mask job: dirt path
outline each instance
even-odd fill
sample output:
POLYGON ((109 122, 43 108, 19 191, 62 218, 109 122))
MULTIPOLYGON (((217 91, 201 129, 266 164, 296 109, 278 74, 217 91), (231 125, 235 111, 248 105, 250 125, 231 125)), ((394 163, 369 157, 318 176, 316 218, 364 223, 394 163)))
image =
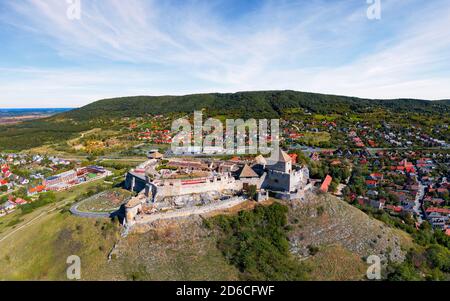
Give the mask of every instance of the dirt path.
POLYGON ((47 215, 65 206, 70 201, 66 201, 63 203, 61 203, 54 207, 48 210, 45 210, 42 212, 37 216, 26 222, 10 232, 5 235, 4 237, 0 238, 0 243, 24 228, 33 224, 38 220, 47 215))

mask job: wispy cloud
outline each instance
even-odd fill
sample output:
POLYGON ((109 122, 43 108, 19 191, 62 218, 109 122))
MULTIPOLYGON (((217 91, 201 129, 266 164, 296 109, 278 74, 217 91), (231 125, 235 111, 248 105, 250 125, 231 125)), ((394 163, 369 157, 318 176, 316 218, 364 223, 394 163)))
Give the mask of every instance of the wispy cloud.
POLYGON ((146 1, 134 0, 82 1, 82 19, 74 22, 66 17, 67 3, 62 0, 10 0, 1 5, 0 24, 12 29, 15 34, 31 34, 34 43, 44 44, 46 56, 51 52, 58 63, 51 66, 39 62, 29 65, 18 65, 11 71, 11 62, 0 62, 4 72, 0 77, 0 106, 15 106, 14 100, 25 106, 47 102, 48 104, 65 102, 68 106, 84 104, 97 98, 139 94, 181 94, 195 92, 229 92, 241 90, 291 89, 379 98, 408 97, 435 99, 450 97, 450 4, 444 0, 437 0, 430 3, 414 0, 402 1, 382 0, 382 20, 372 22, 366 18, 367 3, 362 0, 340 1, 248 1, 249 6, 241 7, 242 1, 146 1))

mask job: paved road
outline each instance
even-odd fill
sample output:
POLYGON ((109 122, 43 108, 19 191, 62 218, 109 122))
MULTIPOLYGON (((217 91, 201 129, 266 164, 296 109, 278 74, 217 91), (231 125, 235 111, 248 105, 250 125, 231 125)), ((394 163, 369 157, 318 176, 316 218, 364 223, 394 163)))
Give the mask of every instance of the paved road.
MULTIPOLYGON (((313 152, 330 151, 334 151, 338 149, 334 148, 327 148, 311 147, 300 145, 292 145, 288 148, 293 149, 300 149, 306 152, 313 152)), ((385 148, 361 148, 360 150, 366 149, 368 151, 374 153, 378 151, 401 150, 408 150, 411 148, 405 147, 387 147, 385 148)), ((418 148, 416 149, 423 150, 449 150, 450 148, 450 147, 424 147, 422 148, 418 148)))
POLYGON ((421 207, 423 199, 425 192, 425 187, 419 180, 419 190, 416 196, 415 203, 415 205, 413 209, 417 216, 418 223, 421 224, 423 223, 423 217, 422 219, 423 213, 421 207))
POLYGON ((111 215, 112 214, 108 212, 104 213, 100 213, 88 212, 79 211, 78 208, 79 203, 74 205, 70 208, 70 212, 74 215, 81 217, 90 218, 109 218, 111 215))
POLYGON ((74 215, 86 218, 110 218, 118 214, 118 212, 120 208, 112 212, 85 212, 78 210, 78 206, 87 200, 87 199, 74 204, 70 209, 70 212, 74 215))

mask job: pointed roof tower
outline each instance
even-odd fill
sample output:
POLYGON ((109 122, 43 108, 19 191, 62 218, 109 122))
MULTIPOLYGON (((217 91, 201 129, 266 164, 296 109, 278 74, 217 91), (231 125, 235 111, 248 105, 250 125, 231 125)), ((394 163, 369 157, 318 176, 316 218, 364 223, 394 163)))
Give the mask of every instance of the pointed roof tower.
POLYGON ((292 162, 292 158, 285 152, 280 148, 279 149, 279 156, 278 161, 281 162, 292 162))
POLYGON ((248 165, 246 164, 243 168, 241 172, 240 173, 239 178, 252 178, 259 177, 257 173, 248 165))

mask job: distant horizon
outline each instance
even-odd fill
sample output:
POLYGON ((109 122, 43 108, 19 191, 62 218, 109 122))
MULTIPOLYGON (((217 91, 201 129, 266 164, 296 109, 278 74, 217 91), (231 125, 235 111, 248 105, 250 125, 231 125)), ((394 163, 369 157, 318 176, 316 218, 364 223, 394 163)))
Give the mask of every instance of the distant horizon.
POLYGON ((363 0, 333 1, 270 0, 152 1, 140 0, 124 1, 84 0, 77 19, 68 17, 69 3, 59 0, 36 1, 32 0, 15 1, 5 0, 0 3, 0 108, 31 108, 48 107, 79 108, 98 99, 111 98, 121 95, 182 95, 198 93, 269 90, 319 91, 324 94, 343 95, 369 99, 393 99, 406 98, 432 100, 448 99, 450 95, 450 6, 449 0, 419 1, 382 0, 377 19, 368 13, 372 6, 363 0))
POLYGON ((248 91, 226 92, 208 92, 190 93, 177 95, 177 94, 143 95, 132 95, 109 97, 101 98, 90 102, 85 104, 81 106, 71 107, 0 107, 0 111, 13 110, 71 110, 78 109, 83 107, 94 103, 100 100, 109 99, 121 98, 136 97, 162 97, 166 96, 179 97, 192 95, 211 94, 232 94, 250 92, 256 92, 279 91, 291 91, 305 93, 317 94, 337 96, 344 97, 365 99, 372 100, 400 100, 404 99, 411 100, 417 100, 428 101, 433 102, 450 100, 450 98, 434 99, 429 99, 409 97, 393 98, 372 98, 353 96, 349 95, 335 94, 315 92, 299 91, 290 89, 277 90, 270 89, 266 90, 254 90, 248 91))
POLYGON ((433 99, 417 98, 411 97, 393 98, 372 98, 362 97, 351 95, 336 94, 330 93, 319 92, 303 91, 292 89, 265 89, 261 90, 248 90, 244 91, 224 92, 198 92, 182 94, 171 93, 167 94, 156 94, 158 95, 144 94, 124 95, 109 97, 105 97, 92 101, 80 106, 68 107, 0 107, 0 110, 10 110, 43 109, 41 110, 50 109, 65 109, 69 110, 73 109, 77 109, 104 99, 126 98, 133 97, 166 97, 164 96, 173 97, 178 97, 194 95, 211 94, 231 94, 251 92, 268 92, 272 91, 276 92, 283 91, 291 91, 303 93, 307 93, 316 94, 337 96, 344 97, 365 99, 372 100, 400 100, 405 99, 412 100, 431 101, 429 102, 439 101, 443 101, 450 100, 450 96, 447 98, 433 99))
POLYGON ((16 107, 14 107, 9 108, 0 108, 0 111, 16 111, 35 110, 42 110, 40 111, 47 110, 68 110, 77 109, 74 107, 54 107, 56 108, 48 107, 41 107, 43 108, 37 107, 30 107, 26 108, 16 107))

